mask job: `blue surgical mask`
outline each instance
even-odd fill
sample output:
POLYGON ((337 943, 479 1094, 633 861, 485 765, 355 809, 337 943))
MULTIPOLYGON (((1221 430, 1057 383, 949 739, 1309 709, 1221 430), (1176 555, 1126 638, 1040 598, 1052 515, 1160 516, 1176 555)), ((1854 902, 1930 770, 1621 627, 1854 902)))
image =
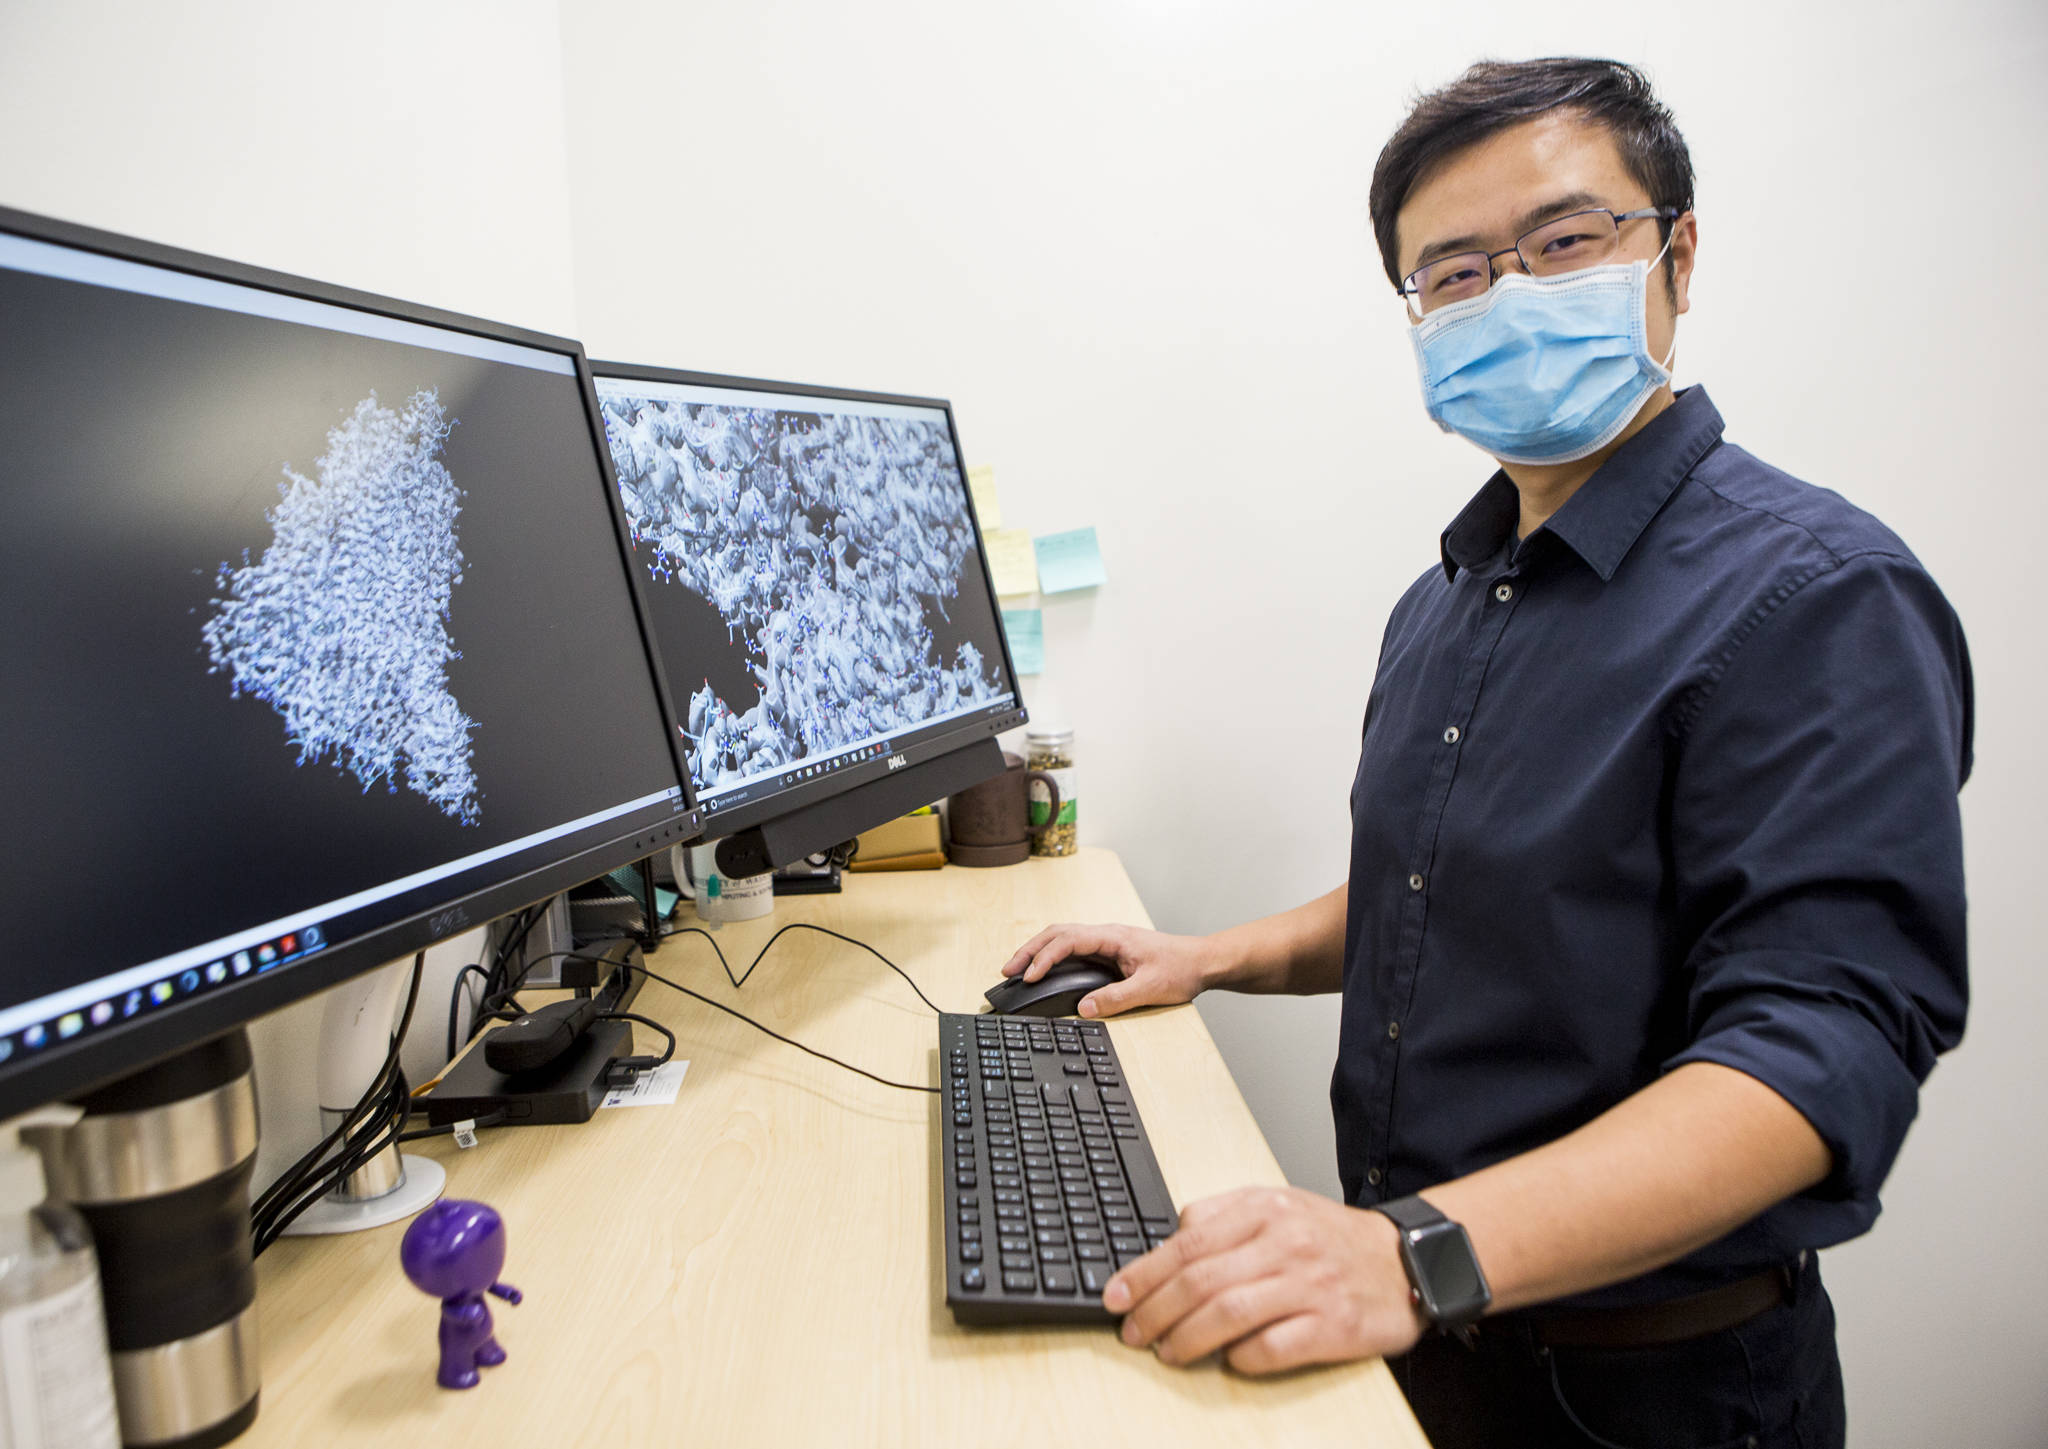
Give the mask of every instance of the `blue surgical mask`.
POLYGON ((1543 279, 1511 271, 1479 296, 1431 311, 1410 329, 1428 413, 1445 431, 1455 432, 1505 463, 1549 464, 1576 461, 1602 449, 1623 431, 1655 390, 1670 380, 1669 356, 1660 364, 1648 351, 1646 292, 1648 274, 1662 259, 1598 266, 1543 279))

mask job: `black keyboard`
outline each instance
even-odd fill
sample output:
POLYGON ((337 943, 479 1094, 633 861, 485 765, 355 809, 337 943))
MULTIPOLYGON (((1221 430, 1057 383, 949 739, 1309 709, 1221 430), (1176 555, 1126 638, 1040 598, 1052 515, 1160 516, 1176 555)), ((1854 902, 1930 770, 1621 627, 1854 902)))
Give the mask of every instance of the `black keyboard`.
POLYGON ((941 1161, 946 1301, 960 1323, 1113 1322, 1100 1294, 1116 1269, 1166 1240, 1178 1220, 1105 1027, 1098 1021, 942 1013, 939 1028, 944 1091, 941 1161))

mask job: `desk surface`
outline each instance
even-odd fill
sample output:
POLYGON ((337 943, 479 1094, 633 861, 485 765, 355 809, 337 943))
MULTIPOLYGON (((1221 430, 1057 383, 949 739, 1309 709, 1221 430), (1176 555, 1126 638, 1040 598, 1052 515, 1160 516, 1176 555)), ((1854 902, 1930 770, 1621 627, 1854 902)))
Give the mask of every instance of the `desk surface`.
MULTIPOLYGON (((1214 1366, 1169 1370, 1101 1328, 960 1329, 945 1308, 933 1256, 937 1241, 935 1097, 888 1089, 798 1052, 653 982, 634 1007, 674 1028, 689 1072, 673 1107, 603 1110, 585 1126, 495 1129, 465 1152, 444 1138, 410 1145, 447 1165, 451 1194, 491 1202, 508 1222, 507 1279, 526 1294, 521 1307, 491 1303, 510 1360, 466 1393, 434 1387, 436 1305, 406 1282, 396 1259, 403 1224, 344 1237, 282 1240, 259 1260, 264 1408, 240 1446, 456 1442, 486 1445, 786 1445, 1100 1444, 1425 1445, 1397 1387, 1380 1361, 1257 1381, 1214 1366)), ((1004 869, 849 875, 844 895, 779 899, 775 915, 715 933, 737 971, 787 922, 810 921, 876 945, 946 1010, 975 1011, 998 963, 1051 919, 1148 921, 1115 855, 1090 850, 1004 869)), ((666 942, 650 966, 805 1043, 902 1081, 936 1082, 936 1033, 930 1011, 872 955, 811 931, 783 938, 743 990, 732 990, 701 937, 666 942)), ((1175 1202, 1283 1177, 1195 1010, 1183 1007, 1112 1020, 1109 1026, 1175 1202)))

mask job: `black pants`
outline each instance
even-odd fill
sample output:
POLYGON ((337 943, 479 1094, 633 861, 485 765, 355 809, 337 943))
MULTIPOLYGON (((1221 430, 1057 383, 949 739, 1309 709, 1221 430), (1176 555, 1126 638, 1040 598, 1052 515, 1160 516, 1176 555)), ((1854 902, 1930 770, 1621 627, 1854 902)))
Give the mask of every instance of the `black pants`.
POLYGON ((1832 1305, 1819 1279, 1817 1255, 1808 1254, 1787 1301, 1734 1328, 1667 1346, 1624 1349, 1547 1348, 1527 1321, 1511 1314, 1487 1322, 1476 1347, 1434 1334, 1390 1365, 1434 1449, 1840 1449, 1845 1441, 1844 1403, 1832 1305))

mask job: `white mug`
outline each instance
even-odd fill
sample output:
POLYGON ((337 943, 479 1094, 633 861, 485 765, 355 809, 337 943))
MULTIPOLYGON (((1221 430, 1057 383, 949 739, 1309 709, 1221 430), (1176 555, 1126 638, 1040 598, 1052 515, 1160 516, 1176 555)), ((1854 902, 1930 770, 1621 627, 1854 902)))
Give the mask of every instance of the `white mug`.
POLYGON ((671 868, 678 892, 694 901, 699 918, 709 924, 757 919, 771 914, 774 903, 772 873, 738 877, 726 876, 716 865, 713 843, 671 847, 671 868))

